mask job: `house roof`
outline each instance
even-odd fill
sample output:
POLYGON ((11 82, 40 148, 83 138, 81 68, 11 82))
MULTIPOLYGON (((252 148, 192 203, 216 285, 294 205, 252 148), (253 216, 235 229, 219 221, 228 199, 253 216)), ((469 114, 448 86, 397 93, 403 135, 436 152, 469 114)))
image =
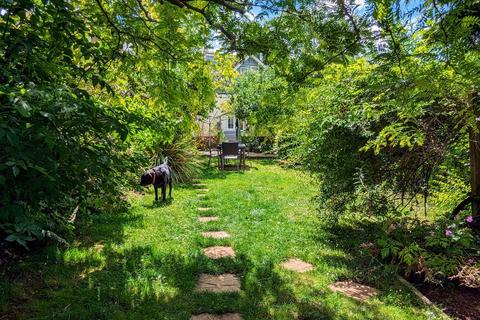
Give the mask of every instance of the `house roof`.
POLYGON ((252 59, 256 62, 257 62, 258 65, 262 67, 265 67, 265 64, 257 57, 253 55, 248 55, 250 56, 246 56, 240 63, 238 63, 235 67, 236 70, 244 64, 247 60, 251 58, 252 59))

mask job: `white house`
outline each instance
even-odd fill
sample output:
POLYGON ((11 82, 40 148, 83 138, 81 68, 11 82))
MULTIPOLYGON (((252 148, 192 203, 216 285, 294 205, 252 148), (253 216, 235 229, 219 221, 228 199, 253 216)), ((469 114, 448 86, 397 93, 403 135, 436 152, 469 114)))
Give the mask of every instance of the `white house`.
MULTIPOLYGON (((208 118, 199 120, 200 134, 203 137, 208 137, 214 134, 216 135, 221 132, 225 140, 233 142, 239 141, 242 134, 247 128, 245 121, 239 121, 234 114, 223 111, 222 104, 228 102, 230 95, 225 92, 218 92, 216 98, 216 107, 209 114, 208 118)), ((235 68, 240 74, 248 70, 255 70, 265 66, 264 65, 260 58, 253 56, 247 56, 242 62, 237 64, 235 68)), ((211 61, 214 59, 214 52, 205 53, 205 59, 211 61)))

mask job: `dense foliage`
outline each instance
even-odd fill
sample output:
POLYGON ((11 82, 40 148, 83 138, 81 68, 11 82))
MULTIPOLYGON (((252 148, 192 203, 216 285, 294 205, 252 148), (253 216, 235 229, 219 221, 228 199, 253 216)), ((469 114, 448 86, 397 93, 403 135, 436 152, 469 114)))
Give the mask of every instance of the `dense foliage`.
POLYGON ((171 155, 177 141, 191 137, 195 116, 210 106, 213 100, 213 92, 209 67, 204 63, 201 49, 207 41, 208 31, 203 26, 199 17, 192 17, 172 6, 151 5, 146 13, 141 13, 144 8, 135 1, 107 6, 95 1, 9 1, 2 4, 0 22, 2 33, 0 45, 1 80, 0 147, 0 226, 7 240, 25 245, 28 241, 49 236, 58 240, 73 228, 76 216, 81 213, 112 209, 122 204, 118 199, 127 186, 137 182, 137 175, 142 167, 153 166, 155 157, 171 155))
POLYGON ((465 266, 479 271, 479 234, 469 231, 478 217, 463 217, 453 222, 447 219, 449 211, 465 196, 469 181, 469 140, 479 140, 480 4, 478 0, 445 0, 421 1, 371 0, 358 6, 354 1, 269 1, 240 2, 225 0, 198 1, 174 0, 144 2, 137 0, 14 1, 10 0, 0 4, 0 104, 0 228, 6 239, 25 245, 28 241, 48 236, 59 240, 72 229, 78 214, 113 209, 129 185, 136 182, 138 171, 154 164, 165 156, 171 157, 178 181, 188 180, 195 172, 191 149, 196 116, 206 116, 214 103, 215 90, 232 86, 232 59, 212 64, 204 61, 203 50, 209 46, 212 35, 216 35, 217 44, 240 55, 262 53, 268 67, 258 72, 242 74, 234 83, 232 104, 239 118, 246 119, 269 145, 274 141, 278 155, 312 172, 320 180, 319 202, 335 222, 344 215, 360 212, 376 219, 386 226, 385 235, 371 240, 381 247, 383 261, 397 262, 408 271, 419 265, 428 279, 457 276, 465 266), (433 223, 403 223, 404 216, 418 216, 422 208, 431 212, 433 223), (393 250, 389 240, 398 242, 393 250), (456 264, 445 268, 445 261, 456 264), (398 232, 389 232, 393 224, 398 232))
MULTIPOLYGON (((362 212, 384 226, 371 240, 381 253, 378 257, 385 262, 397 264, 407 272, 418 271, 431 281, 458 279, 466 285, 462 271, 478 277, 469 286, 478 286, 480 237, 471 228, 479 217, 471 217, 467 211, 457 220, 450 220, 450 213, 468 194, 470 176, 469 167, 469 140, 477 134, 479 118, 480 22, 478 1, 427 1, 414 4, 394 1, 370 1, 360 11, 353 6, 336 6, 343 13, 352 33, 363 46, 352 51, 331 49, 328 59, 322 46, 306 52, 313 55, 307 59, 303 51, 277 60, 267 57, 268 67, 260 72, 241 76, 234 89, 235 106, 238 113, 269 130, 275 136, 278 155, 294 165, 300 165, 316 175, 320 182, 319 205, 336 223, 345 216, 362 212), (326 63, 315 64, 306 69, 297 59, 303 62, 317 59, 326 63), (420 214, 429 220, 417 218, 420 214)), ((306 43, 293 35, 290 39, 293 48, 306 43)), ((309 40, 319 40, 312 35, 309 40)))

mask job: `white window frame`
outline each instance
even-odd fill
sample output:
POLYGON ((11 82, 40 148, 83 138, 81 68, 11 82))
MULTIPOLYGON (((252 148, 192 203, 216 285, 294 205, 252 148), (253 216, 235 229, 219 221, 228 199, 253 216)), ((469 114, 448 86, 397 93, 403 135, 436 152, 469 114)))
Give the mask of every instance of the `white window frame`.
POLYGON ((233 129, 235 128, 235 124, 234 117, 228 117, 227 120, 227 128, 229 129, 233 129))

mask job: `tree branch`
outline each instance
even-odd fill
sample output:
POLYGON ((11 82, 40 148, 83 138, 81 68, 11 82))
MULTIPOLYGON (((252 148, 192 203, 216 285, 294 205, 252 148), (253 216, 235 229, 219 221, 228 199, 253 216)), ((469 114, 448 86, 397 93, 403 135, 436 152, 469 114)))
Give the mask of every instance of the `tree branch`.
MULTIPOLYGON (((121 37, 122 34, 128 35, 130 37, 135 40, 136 39, 151 43, 162 52, 168 55, 173 59, 177 59, 175 55, 174 55, 169 51, 163 48, 150 37, 145 37, 140 35, 136 35, 124 30, 121 30, 114 22, 110 17, 105 9, 101 3, 101 0, 95 0, 102 12, 106 19, 108 23, 115 31, 118 39, 116 51, 120 47, 121 37)), ((160 38, 158 39, 163 40, 170 44, 167 40, 166 40, 160 38)))
MULTIPOLYGON (((213 28, 220 31, 221 33, 225 35, 230 42, 233 48, 236 48, 236 38, 234 34, 229 31, 223 26, 220 24, 215 22, 212 16, 208 14, 206 10, 207 6, 203 9, 194 6, 190 4, 185 0, 166 0, 170 3, 181 8, 186 8, 202 15, 209 24, 213 28)), ((233 11, 238 12, 244 14, 245 10, 230 6, 226 1, 220 0, 210 0, 213 2, 221 5, 233 11)))
POLYGON ((117 45, 116 49, 117 51, 120 46, 121 38, 121 32, 119 28, 114 23, 110 18, 108 14, 102 4, 100 0, 96 0, 96 2, 102 12, 108 23, 114 30, 117 36, 117 45))
POLYGON ((143 5, 142 0, 137 0, 137 4, 138 2, 139 7, 143 12, 147 20, 151 22, 158 22, 157 20, 152 18, 149 13, 143 5))
POLYGON ((353 28, 356 35, 357 41, 360 41, 361 37, 360 33, 360 29, 359 29, 357 24, 353 16, 348 10, 344 0, 337 0, 338 5, 343 14, 346 16, 352 25, 353 28))

